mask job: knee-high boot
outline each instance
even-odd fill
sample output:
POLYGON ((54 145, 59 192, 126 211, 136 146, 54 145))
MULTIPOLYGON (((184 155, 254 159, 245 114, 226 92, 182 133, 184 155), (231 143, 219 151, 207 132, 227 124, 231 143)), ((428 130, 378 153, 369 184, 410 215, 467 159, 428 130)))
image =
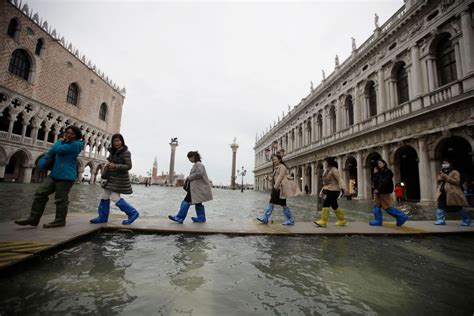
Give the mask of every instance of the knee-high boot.
POLYGON ((121 198, 116 202, 116 206, 118 206, 120 210, 126 213, 128 217, 128 219, 122 221, 123 226, 124 225, 128 225, 132 223, 139 217, 139 213, 138 212, 135 208, 122 198, 121 198))
POLYGON ((264 224, 268 224, 269 217, 270 217, 273 211, 274 207, 274 205, 270 203, 266 209, 265 210, 263 216, 259 217, 257 217, 257 220, 264 224))
POLYGON ((436 211, 436 220, 434 224, 435 225, 445 225, 445 211, 443 209, 439 209, 439 207, 436 211))
POLYGON ((461 211, 459 212, 462 218, 462 221, 461 226, 470 226, 471 222, 471 218, 469 216, 464 210, 465 209, 461 209, 461 211))
POLYGON ((378 206, 374 206, 373 209, 373 211, 375 219, 370 221, 369 224, 369 225, 374 226, 381 226, 383 221, 382 213, 380 208, 378 206))
POLYGON ((99 216, 95 218, 90 220, 90 223, 96 224, 99 223, 107 223, 108 221, 110 210, 110 199, 101 199, 98 208, 98 214, 99 216))
POLYGON ((206 222, 205 209, 203 204, 201 203, 197 204, 195 206, 197 217, 191 217, 192 221, 195 222, 206 222))
POLYGON ((401 226, 405 223, 408 218, 408 216, 399 210, 393 207, 391 207, 385 210, 392 216, 396 218, 396 224, 397 226, 401 226))
POLYGON ((338 220, 335 224, 335 226, 345 226, 346 224, 346 222, 342 208, 339 208, 335 210, 335 214, 338 220))
POLYGON ((181 203, 180 208, 177 215, 174 216, 170 215, 167 217, 171 220, 177 222, 181 224, 183 223, 186 217, 191 204, 184 200, 181 203))
POLYGON ((288 206, 284 206, 286 207, 283 207, 283 212, 286 219, 282 224, 283 225, 290 225, 288 226, 294 225, 294 220, 293 220, 291 211, 289 207, 288 206))
POLYGON ((323 207, 321 213, 321 219, 318 221, 314 221, 315 224, 320 227, 326 227, 326 224, 329 217, 329 213, 330 209, 329 207, 323 207))

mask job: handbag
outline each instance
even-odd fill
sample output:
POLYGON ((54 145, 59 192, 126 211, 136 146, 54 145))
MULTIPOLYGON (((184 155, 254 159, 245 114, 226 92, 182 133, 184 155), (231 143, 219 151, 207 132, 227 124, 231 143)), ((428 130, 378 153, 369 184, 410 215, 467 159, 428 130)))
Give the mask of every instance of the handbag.
POLYGON ((190 181, 187 179, 186 179, 183 185, 183 189, 187 192, 191 191, 190 190, 190 181))
POLYGON ((101 179, 107 180, 107 178, 108 180, 110 176, 110 172, 108 166, 109 165, 105 166, 103 170, 101 175, 101 179))

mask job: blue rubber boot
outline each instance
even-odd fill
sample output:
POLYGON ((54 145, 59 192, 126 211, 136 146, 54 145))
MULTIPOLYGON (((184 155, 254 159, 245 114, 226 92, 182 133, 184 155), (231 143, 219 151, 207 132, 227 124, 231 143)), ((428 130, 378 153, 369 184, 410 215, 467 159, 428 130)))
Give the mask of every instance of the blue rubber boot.
POLYGON ((259 217, 257 217, 257 220, 264 224, 268 224, 269 217, 270 217, 273 211, 274 205, 270 203, 266 209, 265 210, 263 216, 259 217))
POLYGON ((396 224, 397 226, 401 226, 408 220, 408 216, 401 211, 393 207, 389 207, 391 208, 386 209, 387 213, 396 218, 396 224))
POLYGON ((197 217, 191 217, 192 221, 195 222, 201 223, 206 222, 205 211, 204 205, 201 203, 197 204, 195 206, 197 217))
POLYGON ((383 219, 381 210, 379 207, 375 206, 373 207, 373 211, 375 219, 370 221, 369 224, 369 225, 374 226, 382 226, 383 219))
POLYGON ((138 212, 135 208, 122 198, 121 198, 116 202, 116 206, 120 208, 119 209, 127 214, 128 218, 128 219, 122 221, 122 225, 127 225, 131 224, 139 217, 139 213, 138 212))
POLYGON ((294 220, 293 220, 291 211, 289 207, 285 206, 284 208, 283 206, 283 212, 286 219, 282 224, 283 225, 287 225, 289 226, 294 225, 294 220))
POLYGON ((107 223, 110 211, 110 199, 101 199, 98 208, 98 212, 99 216, 95 218, 90 220, 90 223, 96 224, 101 223, 107 223))
POLYGON ((435 225, 445 225, 445 211, 441 209, 437 209, 436 212, 436 220, 434 224, 435 225))
POLYGON ((190 204, 186 201, 184 199, 181 203, 180 208, 177 215, 175 216, 170 215, 167 217, 171 220, 179 223, 182 224, 186 217, 189 209, 190 208, 190 204))
POLYGON ((459 212, 462 218, 462 221, 461 226, 470 226, 471 222, 471 218, 469 216, 464 210, 465 209, 461 209, 461 211, 459 212))

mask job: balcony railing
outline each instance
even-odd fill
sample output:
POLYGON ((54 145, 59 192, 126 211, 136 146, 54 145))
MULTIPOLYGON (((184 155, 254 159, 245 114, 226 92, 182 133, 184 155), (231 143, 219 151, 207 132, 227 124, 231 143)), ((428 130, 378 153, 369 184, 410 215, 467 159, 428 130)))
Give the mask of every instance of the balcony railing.
MULTIPOLYGON (((347 138, 360 132, 369 131, 379 126, 383 126, 384 123, 399 119, 408 118, 413 112, 412 105, 415 100, 411 100, 370 118, 338 131, 331 135, 317 140, 306 146, 300 147, 287 153, 286 160, 314 151, 326 144, 328 144, 344 138, 347 138)), ((446 101, 459 95, 462 93, 462 87, 460 82, 453 82, 425 95, 423 98, 424 108, 428 108, 446 101)), ((264 162, 263 164, 255 165, 256 169, 259 169, 271 166, 271 163, 264 162)))

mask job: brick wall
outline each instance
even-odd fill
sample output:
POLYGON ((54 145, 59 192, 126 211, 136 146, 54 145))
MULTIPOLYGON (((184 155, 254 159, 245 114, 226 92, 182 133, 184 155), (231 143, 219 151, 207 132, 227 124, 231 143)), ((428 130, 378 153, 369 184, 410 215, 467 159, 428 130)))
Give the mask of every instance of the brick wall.
POLYGON ((120 132, 121 118, 124 97, 86 65, 77 58, 25 15, 6 0, 0 0, 0 85, 47 105, 72 117, 111 133, 120 132), (20 48, 27 50, 32 61, 34 72, 33 79, 29 82, 9 72, 10 57, 14 50, 20 48), (77 106, 67 103, 66 99, 69 85, 73 82, 77 83, 80 89, 79 98, 77 106), (7 35, 8 26, 12 18, 17 18, 20 23, 20 34, 15 40, 7 35), (41 38, 44 42, 45 52, 40 56, 35 55, 36 42, 41 38), (99 120, 99 108, 104 101, 108 109, 106 121, 99 120))

